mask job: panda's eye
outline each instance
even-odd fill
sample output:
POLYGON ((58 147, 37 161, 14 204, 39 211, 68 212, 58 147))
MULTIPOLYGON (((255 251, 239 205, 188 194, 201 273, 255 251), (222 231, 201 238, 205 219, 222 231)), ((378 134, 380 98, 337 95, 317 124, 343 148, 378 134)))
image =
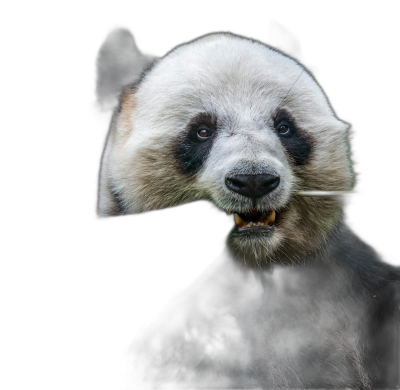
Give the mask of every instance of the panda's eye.
POLYGON ((205 127, 202 127, 197 130, 197 136, 199 140, 204 141, 208 139, 212 134, 212 133, 209 129, 205 127))
POLYGON ((277 128, 278 133, 281 135, 289 135, 291 132, 291 128, 286 124, 280 124, 277 128))

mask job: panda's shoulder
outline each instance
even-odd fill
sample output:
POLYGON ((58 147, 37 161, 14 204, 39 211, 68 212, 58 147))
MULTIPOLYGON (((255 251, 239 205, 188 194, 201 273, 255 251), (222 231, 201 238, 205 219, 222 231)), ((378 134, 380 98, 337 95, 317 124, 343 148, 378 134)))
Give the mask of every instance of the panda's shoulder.
POLYGON ((310 262, 306 273, 310 273, 314 281, 319 284, 320 288, 331 288, 341 293, 352 307, 357 306, 361 312, 364 304, 366 309, 375 305, 376 301, 380 301, 382 309, 387 305, 400 308, 400 269, 398 265, 387 262, 375 248, 361 237, 347 223, 341 223, 332 235, 321 252, 310 262))

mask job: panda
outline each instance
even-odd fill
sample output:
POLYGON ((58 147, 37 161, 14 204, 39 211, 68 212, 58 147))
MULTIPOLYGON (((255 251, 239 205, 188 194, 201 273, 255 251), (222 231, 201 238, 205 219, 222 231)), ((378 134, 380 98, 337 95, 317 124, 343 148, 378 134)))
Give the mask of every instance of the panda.
POLYGON ((98 57, 97 96, 102 105, 115 107, 101 162, 99 178, 98 211, 99 216, 123 215, 160 209, 198 200, 209 200, 221 211, 233 215, 234 225, 227 239, 228 256, 167 314, 168 321, 151 329, 135 346, 137 374, 142 388, 349 388, 359 389, 394 388, 400 385, 399 269, 382 262, 372 248, 360 240, 343 222, 343 193, 353 190, 355 182, 349 139, 350 126, 336 116, 324 92, 311 73, 295 59, 258 41, 226 32, 212 33, 175 47, 161 59, 142 54, 129 31, 121 29, 111 33, 101 47, 98 57))

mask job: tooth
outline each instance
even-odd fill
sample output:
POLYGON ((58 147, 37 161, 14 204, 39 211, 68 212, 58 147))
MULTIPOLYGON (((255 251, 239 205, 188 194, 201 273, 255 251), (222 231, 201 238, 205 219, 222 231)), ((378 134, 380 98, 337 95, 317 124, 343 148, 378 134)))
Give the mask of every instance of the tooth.
POLYGON ((263 222, 269 226, 273 226, 275 221, 276 215, 275 211, 273 210, 266 220, 263 222))
POLYGON ((243 227, 243 226, 245 223, 240 217, 238 214, 234 214, 234 217, 236 225, 240 228, 243 227))

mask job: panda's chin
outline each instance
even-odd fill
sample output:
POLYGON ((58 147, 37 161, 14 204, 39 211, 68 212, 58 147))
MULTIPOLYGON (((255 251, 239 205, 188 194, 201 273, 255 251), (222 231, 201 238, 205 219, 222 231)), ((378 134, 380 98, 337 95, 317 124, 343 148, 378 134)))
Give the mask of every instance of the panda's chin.
POLYGON ((275 228, 275 226, 274 225, 270 226, 267 225, 263 226, 255 225, 251 225, 253 226, 245 226, 241 228, 236 227, 235 230, 240 234, 251 234, 256 235, 260 232, 263 236, 272 234, 272 232, 275 228))

